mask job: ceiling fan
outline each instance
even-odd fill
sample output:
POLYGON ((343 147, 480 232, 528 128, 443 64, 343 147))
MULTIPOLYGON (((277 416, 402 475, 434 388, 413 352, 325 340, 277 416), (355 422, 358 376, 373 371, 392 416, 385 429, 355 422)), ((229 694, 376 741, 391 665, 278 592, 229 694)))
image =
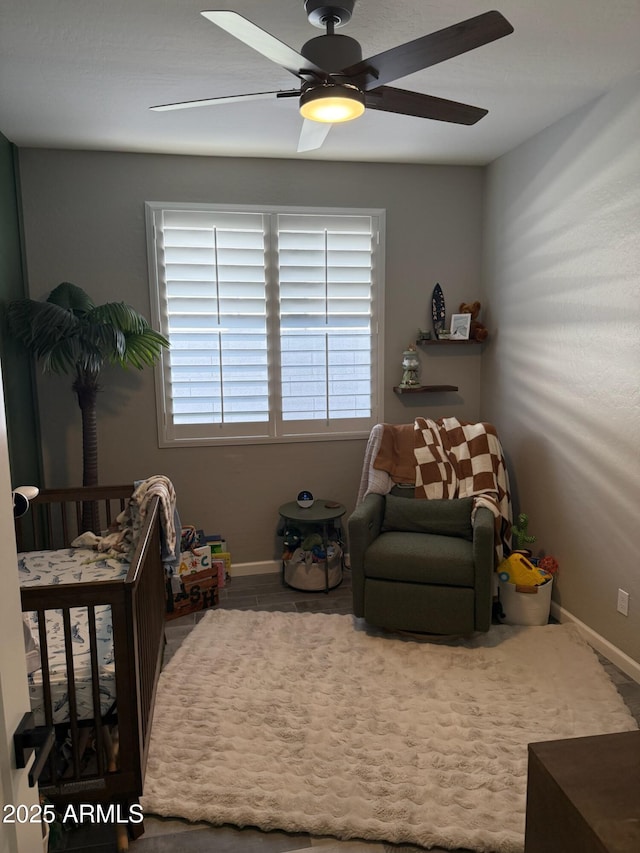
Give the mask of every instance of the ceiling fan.
POLYGON ((241 15, 231 11, 202 11, 202 16, 300 79, 300 85, 296 89, 235 95, 153 106, 152 110, 163 111, 270 98, 298 98, 300 113, 305 118, 297 151, 313 150, 322 145, 333 123, 348 121, 362 115, 366 108, 465 125, 473 125, 488 113, 486 109, 432 96, 391 87, 386 84, 511 34, 514 28, 498 11, 490 11, 364 59, 359 43, 353 38, 335 33, 336 29, 349 23, 356 0, 337 0, 333 4, 317 0, 305 0, 304 7, 310 23, 325 30, 325 34, 311 39, 297 52, 241 15))

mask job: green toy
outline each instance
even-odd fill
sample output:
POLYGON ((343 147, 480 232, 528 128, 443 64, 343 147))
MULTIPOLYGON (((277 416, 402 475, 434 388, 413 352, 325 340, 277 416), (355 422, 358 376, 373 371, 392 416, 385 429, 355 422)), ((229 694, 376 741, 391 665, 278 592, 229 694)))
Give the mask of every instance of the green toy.
POLYGON ((316 547, 322 546, 323 542, 321 535, 317 533, 310 533, 303 541, 301 547, 305 550, 309 551, 316 547))
POLYGON ((528 516, 524 513, 520 513, 517 518, 517 524, 512 525, 512 538, 514 542, 514 550, 523 550, 527 544, 533 544, 536 540, 536 536, 534 535, 527 534, 528 523, 529 521, 528 516))

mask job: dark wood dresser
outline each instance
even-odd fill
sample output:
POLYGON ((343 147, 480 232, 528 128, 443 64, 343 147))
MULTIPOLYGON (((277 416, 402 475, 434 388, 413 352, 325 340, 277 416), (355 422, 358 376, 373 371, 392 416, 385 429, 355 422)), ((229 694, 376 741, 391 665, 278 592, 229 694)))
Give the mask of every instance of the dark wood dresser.
POLYGON ((640 731, 535 743, 529 745, 525 853, 640 853, 640 731))

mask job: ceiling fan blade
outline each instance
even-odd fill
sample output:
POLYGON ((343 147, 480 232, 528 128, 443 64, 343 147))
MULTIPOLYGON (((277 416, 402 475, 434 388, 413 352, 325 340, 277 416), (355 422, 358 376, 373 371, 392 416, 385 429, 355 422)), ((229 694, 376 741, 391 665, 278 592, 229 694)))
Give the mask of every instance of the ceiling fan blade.
POLYGON ((269 33, 237 13, 230 11, 201 11, 202 15, 213 23, 275 63, 281 66, 294 75, 303 79, 310 78, 315 79, 319 73, 324 79, 328 73, 269 33))
POLYGON ((497 11, 490 11, 454 25, 424 36, 371 57, 345 69, 341 72, 357 85, 366 90, 375 88, 462 54, 503 37, 513 32, 513 26, 497 11))
POLYGON ((466 125, 473 125, 487 114, 488 110, 465 104, 420 93, 389 87, 381 87, 366 93, 365 102, 367 108, 436 120, 466 125))
POLYGON ((302 127, 297 149, 299 153, 304 151, 315 150, 321 147, 333 125, 330 123, 319 122, 305 119, 302 127))
POLYGON ((255 93, 227 96, 220 96, 208 99, 204 99, 160 105, 151 106, 149 109, 156 111, 167 111, 214 105, 272 98, 291 97, 300 95, 299 90, 284 90, 278 91, 255 93))

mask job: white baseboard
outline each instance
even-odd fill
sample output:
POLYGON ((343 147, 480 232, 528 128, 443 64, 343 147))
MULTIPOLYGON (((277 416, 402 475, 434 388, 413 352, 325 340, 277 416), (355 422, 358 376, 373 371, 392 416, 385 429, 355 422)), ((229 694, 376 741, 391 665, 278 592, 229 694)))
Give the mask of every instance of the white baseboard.
POLYGON ((277 573, 282 571, 282 565, 280 560, 275 560, 271 561, 264 561, 252 563, 241 563, 243 564, 232 563, 230 574, 230 578, 241 577, 252 575, 259 575, 277 573))
POLYGON ((568 611, 552 601, 551 606, 551 615, 561 623, 571 622, 576 625, 587 642, 633 680, 640 684, 640 663, 631 658, 568 611))
MULTIPOLYGON (((240 564, 232 563, 230 574, 231 577, 242 577, 251 575, 276 574, 282 572, 282 562, 279 560, 265 561, 251 563, 246 563, 240 564)), ((344 553, 344 568, 349 569, 350 565, 349 553, 344 553)))

